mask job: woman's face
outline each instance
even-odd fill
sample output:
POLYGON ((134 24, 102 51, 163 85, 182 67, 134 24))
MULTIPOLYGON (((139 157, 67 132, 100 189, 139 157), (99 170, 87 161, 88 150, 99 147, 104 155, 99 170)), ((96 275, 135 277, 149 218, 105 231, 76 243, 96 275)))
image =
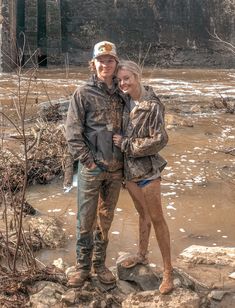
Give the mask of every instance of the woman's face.
POLYGON ((132 97, 135 97, 135 94, 138 93, 140 84, 138 78, 136 78, 138 77, 128 70, 124 68, 122 68, 118 70, 117 77, 119 82, 119 86, 122 91, 126 94, 128 94, 132 97))

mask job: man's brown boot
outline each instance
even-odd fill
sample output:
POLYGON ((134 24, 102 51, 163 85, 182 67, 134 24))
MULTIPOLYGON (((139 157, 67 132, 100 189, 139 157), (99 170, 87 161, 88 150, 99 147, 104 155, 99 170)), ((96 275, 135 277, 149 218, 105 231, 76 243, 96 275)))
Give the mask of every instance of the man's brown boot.
POLYGON ((84 270, 80 269, 77 271, 69 277, 67 285, 70 287, 81 287, 89 277, 90 274, 89 271, 84 270))
POLYGON ((103 265, 99 267, 94 267, 94 273, 98 274, 97 275, 97 277, 101 283, 106 284, 112 284, 116 282, 116 279, 112 272, 104 265, 103 265))

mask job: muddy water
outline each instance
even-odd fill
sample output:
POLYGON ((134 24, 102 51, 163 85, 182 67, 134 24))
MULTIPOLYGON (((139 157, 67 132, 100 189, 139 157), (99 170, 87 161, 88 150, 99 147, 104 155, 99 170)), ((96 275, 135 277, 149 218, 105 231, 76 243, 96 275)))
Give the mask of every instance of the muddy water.
MULTIPOLYGON (((182 111, 181 115, 188 118, 193 123, 193 127, 180 127, 169 130, 169 143, 162 153, 169 163, 162 175, 162 195, 163 207, 171 235, 172 256, 174 261, 182 250, 192 244, 215 246, 235 246, 235 160, 233 155, 223 153, 223 149, 235 147, 235 125, 234 115, 221 112, 216 112, 188 114, 182 111)), ((163 98, 168 112, 176 100, 178 104, 184 104, 184 108, 188 109, 193 104, 205 104, 209 101, 222 96, 229 99, 235 99, 235 71, 227 70, 145 70, 145 81, 152 84, 159 95, 163 98)), ((72 265, 75 261, 76 211, 76 186, 69 193, 63 194, 62 179, 47 186, 35 186, 29 188, 27 197, 29 202, 43 214, 59 217, 64 223, 64 229, 69 237, 66 247, 60 249, 43 251, 37 256, 45 263, 60 257, 72 265)), ((130 252, 136 252, 138 244, 138 218, 132 202, 126 190, 122 190, 119 199, 110 233, 110 239, 107 262, 109 266, 115 265, 115 261, 121 251, 130 252)), ((74 89, 77 83, 82 83, 88 72, 71 71, 68 80, 64 75, 63 71, 48 71, 39 71, 38 85, 40 78, 47 87, 48 94, 54 99, 62 96, 67 97, 74 89)), ((149 248, 149 260, 158 266, 162 265, 159 250, 152 231, 149 248)), ((1 99, 8 94, 2 92, 3 84, 11 87, 8 75, 2 75, 0 79, 1 99)), ((37 98, 45 101, 47 96, 43 94, 43 86, 37 89, 37 98)))
MULTIPOLYGON (((188 128, 169 132, 170 140, 166 149, 162 152, 168 161, 168 165, 163 173, 162 186, 162 196, 164 212, 171 232, 172 254, 174 260, 183 249, 193 244, 215 246, 234 246, 235 240, 235 180, 231 175, 235 173, 235 161, 233 156, 214 151, 215 144, 213 140, 221 134, 211 118, 197 120, 194 128, 188 128), (227 167, 232 169, 234 173, 226 173, 227 167), (210 131, 212 137, 208 138, 206 132, 210 131)), ((58 251, 48 251, 39 254, 43 261, 53 258, 62 257, 69 263, 73 263, 75 258, 76 191, 75 187, 69 194, 64 194, 62 188, 62 180, 49 186, 38 186, 30 188, 28 198, 30 202, 41 212, 61 218, 64 222, 64 228, 69 236, 70 240, 67 247, 58 251)), ((108 265, 114 265, 120 251, 135 252, 138 244, 138 218, 132 202, 126 190, 122 190, 120 196, 110 234, 110 242, 108 254, 108 265)), ((152 231, 149 250, 149 257, 152 263, 161 265, 161 260, 154 234, 152 231)), ((224 119, 227 124, 235 120, 230 115, 223 119, 219 116, 220 124, 224 119)), ((227 138, 226 145, 230 144, 227 138)), ((234 136, 234 132, 230 136, 234 136)))

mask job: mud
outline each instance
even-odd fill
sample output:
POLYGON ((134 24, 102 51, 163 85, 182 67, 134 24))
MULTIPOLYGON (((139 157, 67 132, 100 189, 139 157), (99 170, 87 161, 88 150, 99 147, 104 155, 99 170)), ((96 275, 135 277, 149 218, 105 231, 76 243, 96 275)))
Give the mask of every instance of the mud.
MULTIPOLYGON (((174 264, 180 252, 185 248, 193 244, 212 246, 234 246, 235 236, 235 209, 234 205, 235 195, 235 162, 234 155, 229 150, 234 149, 235 135, 234 114, 228 113, 223 109, 218 109, 203 108, 223 98, 229 101, 235 101, 235 70, 153 70, 147 69, 144 74, 145 81, 153 86, 165 104, 167 115, 176 114, 192 123, 191 127, 177 125, 168 130, 169 136, 169 145, 160 153, 167 159, 168 164, 162 175, 162 198, 164 211, 170 231, 172 254, 174 264), (198 105, 197 112, 191 112, 191 107, 198 105)), ((69 265, 73 265, 75 261, 76 207, 76 190, 75 186, 68 194, 63 192, 63 179, 61 178, 48 185, 38 185, 29 187, 27 194, 27 201, 35 207, 41 213, 62 218, 69 239, 65 248, 54 250, 41 251, 38 257, 43 262, 47 263, 61 256, 69 265)), ((28 105, 27 122, 30 126, 37 118, 37 106, 40 102, 69 97, 73 92, 78 84, 82 84, 87 77, 87 70, 71 69, 69 74, 61 70, 40 70, 33 79, 28 105)), ((126 190, 122 190, 120 196, 110 234, 110 243, 108 249, 107 266, 114 266, 115 262, 121 251, 136 252, 138 243, 138 217, 130 197, 126 190)), ((17 75, 0 74, 0 107, 14 118, 15 108, 12 98, 16 96, 17 75)), ((152 230, 149 248, 149 259, 153 266, 162 266, 160 253, 152 230)), ((6 122, 1 121, 1 134, 7 136, 11 128, 6 122)), ((27 89, 26 81, 24 78, 22 83, 25 94, 27 89)))

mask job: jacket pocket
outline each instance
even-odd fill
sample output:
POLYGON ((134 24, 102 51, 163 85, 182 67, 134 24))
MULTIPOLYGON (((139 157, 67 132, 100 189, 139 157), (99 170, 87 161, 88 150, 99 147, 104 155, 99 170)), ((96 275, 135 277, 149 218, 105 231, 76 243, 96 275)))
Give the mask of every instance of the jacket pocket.
POLYGON ((97 159, 98 161, 105 162, 112 161, 113 157, 113 148, 114 146, 112 138, 113 138, 113 132, 104 130, 105 131, 102 131, 98 132, 97 137, 97 153, 96 151, 97 159))

